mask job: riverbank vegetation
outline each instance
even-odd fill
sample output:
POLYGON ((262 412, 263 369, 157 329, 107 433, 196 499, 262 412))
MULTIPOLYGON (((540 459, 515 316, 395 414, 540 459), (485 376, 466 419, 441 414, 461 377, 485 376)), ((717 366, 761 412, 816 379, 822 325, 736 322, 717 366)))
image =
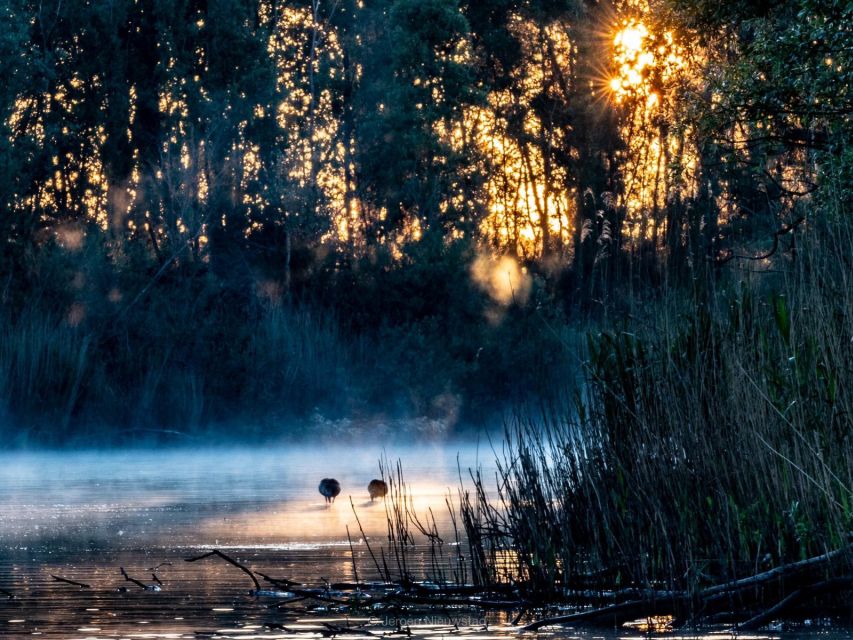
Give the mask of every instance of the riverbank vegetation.
POLYGON ((526 600, 591 606, 591 611, 562 613, 555 621, 567 624, 619 624, 649 616, 663 616, 664 626, 722 622, 743 630, 759 628, 775 620, 828 618, 849 622, 853 547, 853 474, 848 392, 836 383, 835 375, 849 376, 851 300, 844 263, 850 240, 842 240, 837 257, 824 262, 841 231, 833 228, 824 235, 819 248, 808 242, 801 245, 801 267, 784 276, 771 297, 756 297, 748 286, 716 297, 717 307, 670 305, 672 313, 590 337, 585 382, 573 404, 536 422, 521 417, 510 427, 499 454, 498 495, 488 499, 489 478, 475 477, 476 489, 463 506, 479 583, 514 584, 526 600))
POLYGON ((775 5, 662 1, 466 3, 459 0, 277 3, 264 0, 74 3, 8 0, 0 5, 7 28, 2 37, 0 275, 0 410, 11 441, 121 440, 148 429, 277 437, 309 418, 334 430, 338 420, 422 418, 440 432, 497 421, 512 406, 565 400, 587 374, 602 384, 581 393, 592 417, 619 423, 629 449, 647 428, 666 429, 680 417, 700 432, 721 420, 747 425, 781 413, 799 429, 823 419, 834 433, 850 425, 843 404, 849 289, 850 112, 849 7, 843 2, 799 0, 775 5))
POLYGON ((851 448, 851 121, 850 6, 833 0, 766 3, 654 1, 556 2, 417 0, 273 2, 268 0, 64 2, 4 0, 0 100, 0 414, 7 443, 111 442, 157 433, 277 438, 308 422, 321 432, 363 431, 378 422, 417 417, 425 433, 444 434, 500 421, 506 411, 532 409, 510 441, 519 510, 528 484, 543 494, 516 524, 530 529, 523 570, 572 572, 580 558, 611 570, 625 548, 639 549, 623 578, 687 588, 684 572, 713 557, 712 575, 733 576, 746 563, 783 562, 839 546, 850 526, 851 448), (576 539, 602 539, 591 555, 569 553, 576 539))

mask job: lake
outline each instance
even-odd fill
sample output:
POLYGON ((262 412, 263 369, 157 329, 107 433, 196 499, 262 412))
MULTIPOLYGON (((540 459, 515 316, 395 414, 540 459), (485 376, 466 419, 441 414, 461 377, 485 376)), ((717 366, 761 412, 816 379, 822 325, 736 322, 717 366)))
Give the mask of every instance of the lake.
MULTIPOLYGON (((0 600, 0 633, 14 636, 36 634, 61 637, 193 637, 198 633, 245 634, 254 629, 265 630, 264 638, 283 618, 273 597, 257 598, 248 595, 253 585, 244 573, 216 558, 190 564, 182 559, 217 548, 255 569, 273 576, 313 584, 354 580, 353 559, 347 532, 349 527, 361 580, 377 578, 359 527, 380 546, 387 527, 383 501, 369 502, 367 482, 380 475, 379 459, 403 462, 415 509, 425 512, 432 507, 443 530, 449 521, 445 501, 459 486, 459 469, 477 465, 482 453, 473 445, 452 446, 426 445, 385 451, 380 447, 293 447, 203 450, 198 449, 13 453, 0 454, 0 587, 16 595, 13 600, 0 600), (333 506, 327 506, 316 488, 321 477, 336 477, 344 488, 333 506), (121 568, 131 577, 155 586, 154 573, 162 583, 159 591, 146 591, 122 577, 121 568), (53 579, 52 575, 89 585, 88 590, 53 579)), ((320 623, 311 619, 309 629, 320 623)))
MULTIPOLYGON (((387 544, 385 503, 369 501, 367 483, 380 475, 379 459, 402 463, 413 510, 425 516, 431 511, 452 555, 457 552, 446 500, 453 499, 469 468, 480 467, 487 478, 494 475, 494 457, 489 447, 459 443, 382 448, 378 446, 296 447, 45 452, 9 452, 0 454, 0 588, 13 594, 15 599, 0 598, 0 637, 107 638, 301 638, 330 636, 330 628, 351 625, 353 638, 393 634, 397 621, 378 608, 373 616, 349 616, 319 601, 309 608, 282 606, 282 594, 269 593, 259 597, 251 595, 252 581, 237 568, 215 557, 192 563, 183 560, 217 548, 251 569, 274 577, 312 585, 356 580, 373 580, 379 576, 372 558, 387 544), (327 506, 316 488, 321 478, 329 476, 339 479, 343 490, 334 505, 327 506), (87 588, 56 580, 53 576, 85 584, 87 588), (149 587, 145 589, 121 575, 122 568, 129 577, 149 587), (364 623, 369 631, 355 630, 364 623)), ((472 636, 481 640, 516 636, 505 614, 482 615, 470 610, 445 611, 412 615, 405 621, 414 637, 472 636)), ((591 638, 626 638, 633 634, 581 633, 568 629, 538 634, 591 638)), ((416 546, 409 561, 428 570, 428 546, 424 540, 416 546)), ((845 632, 832 632, 832 637, 850 638, 845 632)))

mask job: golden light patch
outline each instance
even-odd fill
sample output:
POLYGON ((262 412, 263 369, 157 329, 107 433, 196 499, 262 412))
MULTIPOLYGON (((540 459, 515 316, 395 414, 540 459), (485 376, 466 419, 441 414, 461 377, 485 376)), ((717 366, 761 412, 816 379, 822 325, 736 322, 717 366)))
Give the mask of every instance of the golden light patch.
POLYGON ((471 275, 475 283, 495 302, 502 306, 508 306, 512 304, 525 304, 530 294, 532 282, 531 278, 511 256, 505 255, 496 258, 488 255, 481 255, 474 262, 471 268, 471 275))
POLYGON ((665 633, 671 631, 674 618, 672 615, 666 615, 662 616, 652 616, 627 623, 625 626, 635 629, 642 633, 665 633))
POLYGON ((81 229, 73 227, 61 227, 56 232, 57 241, 62 247, 70 251, 75 252, 81 250, 85 241, 85 234, 81 229))

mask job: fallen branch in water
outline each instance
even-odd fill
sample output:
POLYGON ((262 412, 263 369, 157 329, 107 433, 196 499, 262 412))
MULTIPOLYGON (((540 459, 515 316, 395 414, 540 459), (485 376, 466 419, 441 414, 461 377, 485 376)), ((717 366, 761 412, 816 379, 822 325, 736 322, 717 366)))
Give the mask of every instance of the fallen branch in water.
MULTIPOLYGON (((383 591, 383 594, 368 598, 370 604, 393 602, 409 604, 425 604, 435 606, 468 606, 495 609, 513 609, 523 606, 533 606, 529 602, 518 599, 515 590, 509 587, 503 588, 499 585, 487 588, 465 585, 442 586, 434 585, 427 586, 409 581, 404 581, 390 585, 386 583, 350 582, 326 583, 326 587, 321 589, 313 589, 284 578, 274 578, 260 571, 254 571, 255 574, 274 586, 284 588, 301 599, 313 599, 335 604, 348 605, 364 600, 364 592, 383 591), (329 592, 348 591, 357 593, 354 599, 349 600, 332 596, 329 592), (489 595, 513 595, 514 599, 484 599, 489 595), (473 597, 467 598, 453 597, 451 596, 468 595, 473 597), (395 586, 397 591, 388 591, 395 586)), ((284 605, 296 600, 288 600, 284 605)))
POLYGON ((381 599, 380 601, 390 601, 399 602, 407 604, 422 604, 436 606, 466 606, 500 610, 515 609, 521 607, 531 606, 530 602, 519 600, 488 600, 477 598, 454 598, 441 596, 433 597, 402 592, 398 592, 381 599))
POLYGON ((323 625, 329 631, 331 636, 338 635, 353 635, 376 636, 376 634, 365 629, 348 627, 343 627, 329 623, 323 623, 323 625))
POLYGON ((261 586, 253 572, 237 561, 218 550, 214 549, 212 551, 193 558, 185 558, 185 562, 195 562, 212 556, 216 556, 238 568, 245 573, 252 579, 256 591, 261 591, 261 586))
POLYGON ((799 602, 813 598, 824 593, 834 593, 853 589, 853 578, 838 578, 823 581, 794 591, 773 606, 743 623, 735 626, 732 631, 744 631, 757 629, 783 614, 799 602))
POLYGON ((384 582, 333 582, 328 585, 329 589, 337 591, 348 591, 371 590, 383 589, 388 587, 388 583, 384 582))
POLYGON ((678 606, 686 604, 686 599, 679 602, 665 601, 637 600, 571 614, 540 619, 521 628, 525 631, 535 631, 546 626, 565 624, 598 624, 603 623, 619 625, 628 621, 643 617, 674 614, 678 606))
POLYGON ((324 602, 342 605, 350 605, 354 603, 352 601, 333 597, 325 594, 325 592, 320 590, 302 589, 290 589, 290 592, 305 599, 312 599, 324 602))
POLYGON ((129 576, 123 567, 120 567, 120 571, 125 580, 133 583, 140 587, 144 590, 152 590, 150 586, 136 579, 129 576))
MULTIPOLYGON (((524 631, 535 631, 546 626, 566 624, 622 624, 631 620, 648 616, 669 615, 681 617, 690 610, 702 612, 702 617, 719 613, 721 605, 730 606, 732 597, 742 597, 743 593, 778 582, 784 578, 788 583, 781 590, 781 599, 775 604, 736 627, 737 630, 751 630, 761 626, 787 610, 796 603, 823 593, 838 593, 853 588, 853 577, 835 578, 802 586, 802 579, 813 571, 826 570, 839 560, 846 559, 853 549, 853 545, 848 545, 839 549, 804 560, 780 566, 752 576, 707 588, 695 594, 684 591, 652 591, 635 599, 566 615, 544 618, 522 627, 524 631)), ((756 594, 751 597, 760 606, 765 598, 772 597, 778 590, 770 590, 765 594, 756 594)), ((691 619, 695 622, 701 616, 695 616, 691 619)))
POLYGON ((51 574, 50 575, 53 579, 58 582, 64 583, 83 588, 91 588, 90 584, 86 584, 51 574))
POLYGON ((822 568, 826 565, 853 552, 853 544, 826 553, 800 561, 776 567, 767 571, 742 579, 707 588, 701 592, 701 597, 705 598, 720 593, 728 593, 765 584, 777 578, 786 577, 815 568, 822 568))
POLYGON ((352 604, 352 601, 333 597, 327 594, 330 592, 326 588, 320 589, 316 589, 306 588, 302 585, 286 579, 279 579, 273 578, 261 572, 256 572, 255 573, 274 586, 286 588, 289 593, 294 594, 295 598, 289 599, 279 606, 283 606, 299 600, 312 599, 335 604, 348 605, 352 604), (298 586, 303 588, 297 588, 298 586))
MULTIPOLYGON (((853 576, 820 580, 820 574, 839 573, 853 550, 853 544, 814 557, 781 566, 744 578, 712 586, 699 591, 630 588, 608 592, 585 590, 565 592, 563 601, 594 606, 583 611, 533 621, 521 628, 526 631, 535 631, 546 626, 565 624, 590 625, 620 625, 636 619, 653 616, 672 616, 682 624, 704 622, 722 614, 737 622, 735 630, 755 629, 804 601, 822 594, 833 594, 853 589, 853 576)), ((278 588, 286 589, 287 600, 275 605, 283 608, 295 602, 313 600, 343 606, 378 605, 424 605, 437 608, 465 606, 483 609, 519 610, 512 623, 516 625, 536 607, 537 603, 521 596, 523 585, 494 585, 489 586, 419 583, 404 579, 396 583, 341 582, 332 584, 323 578, 324 585, 315 588, 283 578, 274 578, 259 571, 253 571, 217 549, 185 561, 191 562, 217 556, 249 575, 256 588, 252 593, 259 595, 278 595, 261 589, 258 577, 278 588)), ((342 629, 327 627, 328 632, 337 633, 342 629)))
POLYGON ((421 583, 408 581, 398 583, 399 587, 408 592, 410 591, 424 595, 463 595, 482 596, 486 594, 492 594, 510 596, 518 598, 518 589, 510 585, 490 584, 485 586, 467 585, 425 585, 421 583))
POLYGON ((275 586, 279 586, 287 588, 300 585, 300 583, 294 582, 288 579, 283 579, 273 578, 264 573, 258 571, 254 571, 254 573, 275 586))

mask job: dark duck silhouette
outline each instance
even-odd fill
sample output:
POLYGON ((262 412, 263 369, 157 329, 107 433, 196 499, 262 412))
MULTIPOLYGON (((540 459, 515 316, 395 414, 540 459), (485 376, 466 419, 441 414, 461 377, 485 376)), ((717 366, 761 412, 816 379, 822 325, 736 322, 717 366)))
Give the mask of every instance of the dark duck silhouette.
POLYGON ((378 479, 372 479, 367 488, 372 503, 375 498, 384 498, 387 494, 387 485, 385 481, 378 479))
POLYGON ((326 503, 330 504, 334 502, 335 497, 339 495, 341 491, 341 485, 337 480, 329 478, 323 478, 319 485, 319 492, 324 496, 326 503))

